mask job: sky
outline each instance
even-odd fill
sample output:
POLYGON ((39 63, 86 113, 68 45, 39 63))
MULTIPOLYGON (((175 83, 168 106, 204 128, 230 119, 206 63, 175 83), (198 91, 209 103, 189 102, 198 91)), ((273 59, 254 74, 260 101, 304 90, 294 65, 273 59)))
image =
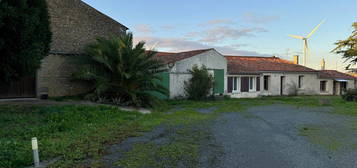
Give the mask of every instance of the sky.
POLYGON ((321 60, 326 59, 326 69, 335 69, 343 71, 347 64, 339 55, 331 53, 335 46, 336 41, 346 39, 352 32, 352 23, 357 21, 357 0, 233 0, 111 0, 83 0, 83 1, 124 25, 134 34, 135 42, 145 41, 148 49, 154 47, 159 51, 168 51, 175 52, 208 48, 214 48, 223 54, 230 55, 253 56, 277 56, 284 59, 292 60, 293 55, 299 55, 302 59, 302 40, 295 39, 288 36, 290 34, 305 36, 324 19, 325 21, 308 42, 311 53, 307 61, 309 67, 319 69, 321 60))

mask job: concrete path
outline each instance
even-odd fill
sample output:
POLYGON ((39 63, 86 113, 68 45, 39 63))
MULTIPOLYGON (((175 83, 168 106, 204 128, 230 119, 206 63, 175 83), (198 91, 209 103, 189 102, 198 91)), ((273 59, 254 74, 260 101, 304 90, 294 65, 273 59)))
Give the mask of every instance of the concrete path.
POLYGON ((26 99, 27 98, 23 99, 0 99, 0 105, 11 105, 30 106, 38 105, 42 106, 61 105, 76 105, 95 106, 106 106, 119 108, 120 110, 127 111, 138 111, 139 113, 146 114, 150 114, 151 112, 151 110, 143 108, 132 107, 124 106, 119 106, 107 104, 101 104, 89 101, 61 101, 47 100, 43 100, 34 98, 30 98, 26 99))

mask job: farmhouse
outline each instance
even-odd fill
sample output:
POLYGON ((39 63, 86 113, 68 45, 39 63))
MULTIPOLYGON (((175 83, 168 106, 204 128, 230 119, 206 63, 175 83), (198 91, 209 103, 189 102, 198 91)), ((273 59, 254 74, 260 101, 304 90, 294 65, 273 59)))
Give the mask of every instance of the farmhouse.
POLYGON ((297 64, 291 61, 284 60, 276 57, 253 57, 231 56, 226 56, 228 63, 228 83, 227 81, 228 94, 235 98, 248 97, 257 97, 262 95, 267 96, 287 95, 296 94, 319 94, 317 78, 318 76, 317 71, 297 64))
POLYGON ((320 70, 319 72, 320 86, 320 90, 322 94, 334 95, 338 95, 343 94, 346 90, 350 89, 357 88, 357 78, 348 74, 343 73, 333 70, 320 70))

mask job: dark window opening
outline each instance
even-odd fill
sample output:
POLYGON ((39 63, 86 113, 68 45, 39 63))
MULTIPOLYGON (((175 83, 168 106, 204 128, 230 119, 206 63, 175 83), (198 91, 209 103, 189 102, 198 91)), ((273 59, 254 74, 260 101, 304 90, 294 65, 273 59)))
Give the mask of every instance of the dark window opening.
POLYGON ((256 90, 259 91, 260 91, 260 77, 257 77, 256 82, 256 90))
POLYGON ((326 91, 326 87, 327 81, 320 81, 320 90, 321 92, 325 92, 326 91))
POLYGON ((302 76, 299 76, 298 83, 298 88, 302 88, 303 84, 303 80, 304 76, 300 75, 302 76))
POLYGON ((249 77, 241 77, 241 92, 249 92, 249 77))
POLYGON ((270 76, 264 76, 264 90, 269 90, 269 82, 270 76))
POLYGON ((237 89, 237 77, 234 77, 233 80, 233 91, 236 91, 237 89))

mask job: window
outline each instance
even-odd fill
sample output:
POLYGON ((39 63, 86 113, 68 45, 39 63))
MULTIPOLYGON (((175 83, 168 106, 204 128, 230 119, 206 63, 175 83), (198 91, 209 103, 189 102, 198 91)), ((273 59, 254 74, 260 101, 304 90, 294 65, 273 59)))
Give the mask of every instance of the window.
POLYGON ((259 91, 260 91, 260 77, 257 77, 256 80, 256 90, 259 91))
POLYGON ((302 75, 300 75, 298 81, 298 88, 302 88, 303 86, 303 80, 304 76, 302 75))
POLYGON ((249 89, 251 92, 254 88, 254 78, 253 77, 249 77, 249 89))
POLYGON ((269 90, 269 82, 270 76, 264 76, 264 90, 267 90, 265 91, 269 90))
POLYGON ((232 93, 239 92, 239 84, 238 86, 240 79, 239 77, 228 77, 228 93, 232 93))
POLYGON ((326 91, 326 87, 327 81, 320 81, 320 90, 321 92, 325 92, 326 91))
POLYGON ((233 77, 233 91, 237 91, 237 85, 238 81, 237 83, 237 77, 233 77))

